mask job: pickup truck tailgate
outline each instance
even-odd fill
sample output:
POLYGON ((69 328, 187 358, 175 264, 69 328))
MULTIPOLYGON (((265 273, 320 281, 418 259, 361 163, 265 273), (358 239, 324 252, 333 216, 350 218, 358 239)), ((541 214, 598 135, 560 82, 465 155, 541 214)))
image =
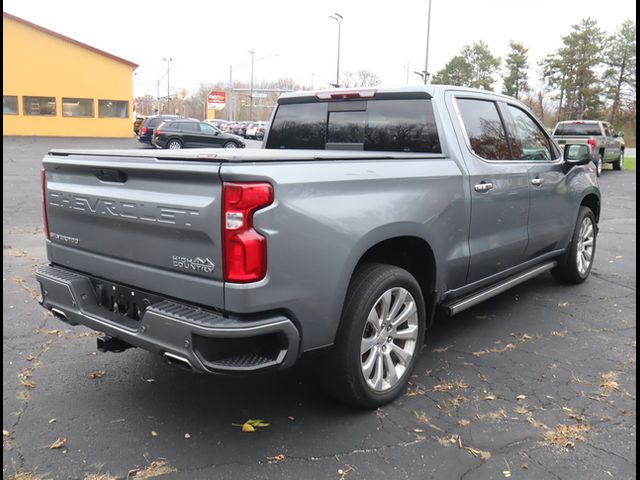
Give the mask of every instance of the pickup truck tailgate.
POLYGON ((220 206, 222 188, 219 173, 220 164, 216 161, 193 161, 145 156, 90 154, 48 154, 43 161, 45 176, 45 200, 50 236, 47 246, 49 259, 53 263, 95 276, 141 289, 216 308, 223 308, 223 289, 220 206))

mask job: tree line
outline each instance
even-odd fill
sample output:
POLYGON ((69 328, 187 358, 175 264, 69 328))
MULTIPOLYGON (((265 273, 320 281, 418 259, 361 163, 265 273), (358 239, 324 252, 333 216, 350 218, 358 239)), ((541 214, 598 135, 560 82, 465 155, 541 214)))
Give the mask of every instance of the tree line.
POLYGON ((538 63, 540 87, 533 90, 529 76, 528 48, 520 42, 510 41, 509 52, 503 61, 492 53, 486 43, 480 41, 466 46, 432 77, 432 84, 448 84, 489 90, 493 90, 500 76, 503 84, 502 93, 518 98, 529 105, 548 125, 564 119, 607 119, 619 127, 632 127, 635 135, 636 99, 636 23, 630 20, 621 24, 613 34, 607 34, 594 19, 588 18, 571 27, 571 32, 561 37, 562 45, 538 63))

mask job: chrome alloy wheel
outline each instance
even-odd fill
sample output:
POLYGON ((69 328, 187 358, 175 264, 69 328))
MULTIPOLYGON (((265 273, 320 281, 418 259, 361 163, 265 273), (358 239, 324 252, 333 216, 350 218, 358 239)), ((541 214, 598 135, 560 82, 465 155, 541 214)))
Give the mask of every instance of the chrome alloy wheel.
POLYGON ((577 249, 577 264, 578 270, 581 276, 586 275, 592 263, 594 246, 595 232, 594 226, 591 218, 585 217, 582 222, 579 233, 577 249))
POLYGON ((383 293, 376 302, 369 313, 362 335, 361 346, 361 370, 368 385, 375 391, 382 392, 393 388, 399 383, 417 351, 417 344, 419 330, 417 306, 413 297, 407 289, 400 287, 394 287, 383 293))

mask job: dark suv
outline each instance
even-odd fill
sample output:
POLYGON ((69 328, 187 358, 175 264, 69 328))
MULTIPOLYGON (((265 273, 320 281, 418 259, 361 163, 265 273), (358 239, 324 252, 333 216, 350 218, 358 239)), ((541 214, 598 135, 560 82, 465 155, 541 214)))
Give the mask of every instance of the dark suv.
POLYGON ((224 133, 215 127, 206 122, 200 122, 196 120, 184 119, 179 120, 168 121, 161 124, 156 128, 152 140, 152 144, 159 148, 177 149, 186 148, 213 148, 217 147, 226 148, 244 148, 246 143, 238 136, 232 134, 224 133))
POLYGON ((185 118, 180 116, 174 115, 157 115, 155 116, 150 116, 145 118, 139 126, 139 129, 137 133, 137 137, 138 141, 142 143, 151 145, 151 141, 154 133, 154 129, 165 121, 185 118))

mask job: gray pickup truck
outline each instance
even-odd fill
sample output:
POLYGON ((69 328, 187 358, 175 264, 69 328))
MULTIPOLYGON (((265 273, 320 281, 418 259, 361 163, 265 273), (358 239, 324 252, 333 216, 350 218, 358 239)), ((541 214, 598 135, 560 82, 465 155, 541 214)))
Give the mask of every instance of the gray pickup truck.
POLYGON ((614 170, 622 170, 624 165, 624 152, 625 148, 624 137, 624 133, 615 131, 612 125, 607 122, 592 120, 573 120, 559 122, 555 127, 552 136, 562 148, 565 144, 585 144, 589 145, 592 151, 592 157, 597 169, 597 176, 601 174, 604 163, 611 163, 614 170))
POLYGON ((51 150, 43 159, 42 185, 49 265, 37 272, 44 307, 69 324, 82 324, 106 334, 97 341, 102 351, 121 351, 134 345, 163 355, 168 362, 194 370, 216 373, 252 372, 290 367, 305 353, 322 352, 318 365, 327 388, 339 399, 369 409, 393 400, 404 390, 436 312, 452 316, 547 270, 563 282, 578 283, 587 279, 593 263, 601 201, 595 169, 586 145, 567 145, 563 154, 538 121, 518 100, 488 92, 444 86, 414 88, 287 93, 280 98, 262 149, 154 151, 146 150, 51 150))

